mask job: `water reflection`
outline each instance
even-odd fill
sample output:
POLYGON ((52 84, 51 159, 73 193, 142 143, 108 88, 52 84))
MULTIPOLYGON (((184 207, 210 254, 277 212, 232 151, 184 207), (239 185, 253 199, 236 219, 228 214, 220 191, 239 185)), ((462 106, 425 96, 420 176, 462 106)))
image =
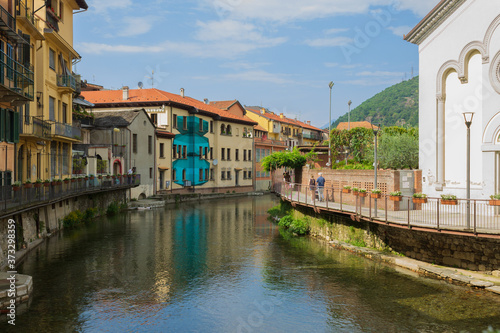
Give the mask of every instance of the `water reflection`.
POLYGON ((439 281, 421 279, 411 275, 399 274, 393 268, 336 250, 314 240, 288 237, 267 221, 267 209, 276 204, 274 196, 190 203, 158 210, 132 212, 110 219, 104 218, 84 229, 69 231, 59 235, 31 254, 19 270, 34 276, 35 293, 29 313, 18 317, 16 329, 6 327, 5 331, 44 332, 317 332, 458 332, 462 330, 479 333, 489 325, 500 327, 500 302, 488 294, 448 285, 439 281))

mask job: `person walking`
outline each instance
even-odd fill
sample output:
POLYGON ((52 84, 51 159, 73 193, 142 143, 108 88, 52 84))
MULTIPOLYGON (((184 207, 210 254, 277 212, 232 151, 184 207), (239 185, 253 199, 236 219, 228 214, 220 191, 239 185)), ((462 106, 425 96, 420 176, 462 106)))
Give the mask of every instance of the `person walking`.
POLYGON ((324 194, 323 196, 324 191, 325 179, 322 175, 322 173, 319 173, 319 176, 316 182, 318 189, 319 198, 320 202, 324 201, 324 194))
POLYGON ((316 184, 316 180, 314 179, 314 175, 311 175, 311 177, 309 181, 309 188, 311 192, 311 200, 313 201, 315 200, 316 184))

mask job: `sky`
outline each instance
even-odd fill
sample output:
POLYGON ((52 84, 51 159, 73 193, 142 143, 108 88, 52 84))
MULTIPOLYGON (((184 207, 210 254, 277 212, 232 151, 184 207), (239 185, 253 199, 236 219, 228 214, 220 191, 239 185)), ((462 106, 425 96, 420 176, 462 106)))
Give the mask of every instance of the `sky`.
POLYGON ((136 90, 140 81, 145 88, 156 88, 178 94, 183 87, 187 95, 198 100, 239 100, 243 105, 264 107, 322 128, 329 121, 330 93, 329 82, 333 80, 331 121, 348 112, 348 101, 352 100, 352 109, 382 90, 405 79, 418 74, 418 47, 402 39, 439 1, 435 0, 169 0, 87 0, 90 10, 74 15, 74 47, 83 58, 73 69, 89 82, 101 85, 108 89, 121 89, 124 85, 136 90))

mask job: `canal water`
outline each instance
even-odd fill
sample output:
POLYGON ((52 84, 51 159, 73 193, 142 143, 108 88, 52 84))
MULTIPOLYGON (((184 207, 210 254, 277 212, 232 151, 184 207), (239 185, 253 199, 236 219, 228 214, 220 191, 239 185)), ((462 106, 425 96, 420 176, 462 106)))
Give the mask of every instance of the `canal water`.
POLYGON ((87 227, 62 232, 31 253, 19 268, 20 272, 33 276, 35 289, 29 311, 17 317, 15 328, 0 322, 0 332, 350 332, 481 332, 491 326, 500 329, 500 300, 490 294, 450 285, 440 281, 424 278, 332 248, 317 240, 291 237, 267 221, 266 210, 279 202, 272 195, 197 202, 147 211, 128 212, 112 218, 100 218, 87 227))

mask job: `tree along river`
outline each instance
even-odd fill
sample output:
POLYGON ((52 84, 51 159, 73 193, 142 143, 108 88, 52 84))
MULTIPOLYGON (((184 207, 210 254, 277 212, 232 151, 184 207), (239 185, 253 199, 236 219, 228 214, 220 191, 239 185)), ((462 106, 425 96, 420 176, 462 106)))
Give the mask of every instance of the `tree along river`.
POLYGON ((267 220, 267 210, 279 202, 274 196, 260 196, 188 203, 156 210, 127 212, 112 218, 101 218, 86 227, 63 231, 29 254, 18 272, 34 276, 34 292, 29 311, 18 315, 15 328, 0 322, 0 332, 481 332, 490 326, 500 328, 500 299, 488 293, 450 285, 442 281, 423 278, 411 273, 331 248, 326 243, 310 238, 292 238, 267 220))

